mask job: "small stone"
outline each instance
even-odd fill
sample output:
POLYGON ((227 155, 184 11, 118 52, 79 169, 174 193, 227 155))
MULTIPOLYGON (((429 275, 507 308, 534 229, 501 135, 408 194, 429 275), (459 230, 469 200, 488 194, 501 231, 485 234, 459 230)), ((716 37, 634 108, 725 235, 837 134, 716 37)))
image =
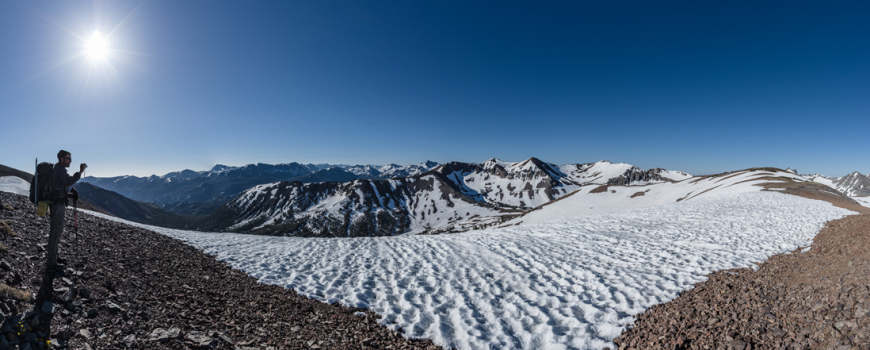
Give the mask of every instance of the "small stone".
POLYGON ((135 334, 130 334, 123 338, 122 343, 127 347, 133 347, 136 343, 136 339, 135 334))
POLYGON ((110 312, 119 312, 123 309, 120 306, 110 301, 107 301, 107 308, 108 308, 110 312))
POLYGON ((99 313, 98 309, 95 308, 91 308, 93 309, 88 310, 87 314, 88 318, 96 318, 99 314, 99 313))
POLYGON ((716 323, 720 320, 717 318, 711 318, 709 319, 708 319, 707 323, 711 325, 716 323))
POLYGON ((747 343, 743 341, 738 339, 735 339, 730 342, 731 347, 736 350, 746 350, 748 344, 747 343))
POLYGON ((63 339, 51 339, 51 346, 56 349, 64 349, 68 347, 68 341, 63 339))
POLYGON ((5 261, 0 261, 0 268, 1 268, 6 271, 7 271, 11 270, 11 266, 5 261))
POLYGON ((80 335, 87 339, 89 339, 92 337, 92 333, 87 329, 81 329, 79 332, 80 335))
POLYGON ((91 291, 88 289, 83 288, 79 290, 79 294, 82 298, 89 299, 91 295, 91 291))
POLYGON ((168 332, 162 328, 155 328, 149 336, 148 340, 163 343, 167 342, 169 339, 168 332))
POLYGON ((835 323, 834 324, 834 328, 836 328, 838 330, 842 329, 845 325, 845 323, 843 322, 837 322, 835 323))
POLYGON ((189 331, 185 337, 190 340, 202 347, 217 348, 217 342, 211 338, 207 336, 205 332, 197 331, 189 331))
POLYGON ((218 336, 220 339, 227 343, 232 345, 234 343, 231 338, 222 333, 219 333, 218 336))
POLYGON ((41 311, 46 314, 53 315, 55 310, 55 305, 49 301, 45 301, 42 306, 41 311))
POLYGON ((169 339, 177 339, 181 337, 181 329, 176 326, 172 326, 167 332, 169 339))

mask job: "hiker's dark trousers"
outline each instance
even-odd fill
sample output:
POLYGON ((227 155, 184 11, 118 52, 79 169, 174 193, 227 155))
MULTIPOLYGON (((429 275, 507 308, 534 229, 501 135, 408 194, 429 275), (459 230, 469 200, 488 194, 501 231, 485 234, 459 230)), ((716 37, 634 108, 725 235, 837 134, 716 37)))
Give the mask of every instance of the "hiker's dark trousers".
POLYGON ((50 218, 51 222, 47 250, 47 262, 46 267, 50 269, 56 267, 58 255, 58 246, 64 227, 65 211, 65 207, 64 203, 59 203, 50 205, 50 218))

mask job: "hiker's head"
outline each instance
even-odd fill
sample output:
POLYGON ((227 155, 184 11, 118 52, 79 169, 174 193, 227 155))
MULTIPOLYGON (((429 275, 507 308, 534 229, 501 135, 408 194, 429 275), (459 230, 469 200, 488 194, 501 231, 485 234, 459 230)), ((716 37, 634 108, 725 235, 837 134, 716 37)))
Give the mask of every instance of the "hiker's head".
POLYGON ((65 167, 69 167, 71 163, 71 153, 67 151, 63 150, 60 150, 57 155, 58 160, 60 164, 61 164, 65 167))

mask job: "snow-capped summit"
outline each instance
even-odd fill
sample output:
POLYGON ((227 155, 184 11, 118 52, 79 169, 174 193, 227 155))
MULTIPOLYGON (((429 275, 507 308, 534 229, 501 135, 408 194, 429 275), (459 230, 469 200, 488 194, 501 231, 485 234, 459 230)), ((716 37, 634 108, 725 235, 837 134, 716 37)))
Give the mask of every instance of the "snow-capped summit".
MULTIPOLYGON (((311 236, 365 236, 431 232, 462 231, 500 222, 563 197, 586 185, 606 184, 614 178, 627 177, 626 185, 679 181, 692 176, 684 173, 661 169, 643 170, 625 163, 614 164, 606 161, 586 164, 573 164, 558 166, 533 157, 523 161, 509 162, 493 158, 479 164, 454 162, 438 165, 427 171, 404 177, 395 177, 388 180, 358 179, 347 182, 322 182, 318 183, 280 182, 257 186, 248 190, 224 207, 221 214, 234 218, 231 227, 218 228, 234 231, 311 236)), ((354 168, 359 176, 367 172, 396 170, 403 167, 388 165, 383 167, 361 166, 354 168)))
POLYGON ((345 166, 341 167, 343 170, 353 174, 362 179, 384 179, 411 176, 425 172, 430 170, 439 164, 431 161, 427 161, 419 164, 405 165, 390 164, 384 165, 363 165, 345 166))
POLYGON ((838 190, 849 196, 870 196, 870 177, 864 175, 856 171, 855 172, 833 180, 834 187, 838 190))
POLYGON ((806 175, 801 175, 809 181, 817 182, 835 189, 851 197, 870 196, 870 176, 864 175, 856 171, 843 177, 834 178, 818 174, 806 175))

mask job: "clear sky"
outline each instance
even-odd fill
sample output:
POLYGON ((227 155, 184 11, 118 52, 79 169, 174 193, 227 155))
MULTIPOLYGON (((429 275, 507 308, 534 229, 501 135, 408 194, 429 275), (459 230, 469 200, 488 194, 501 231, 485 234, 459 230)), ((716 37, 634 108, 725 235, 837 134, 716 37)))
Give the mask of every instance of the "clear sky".
POLYGON ((90 176, 163 174, 181 169, 206 170, 217 164, 279 163, 410 164, 427 160, 480 162, 493 157, 516 162, 533 156, 556 164, 608 161, 706 174, 758 166, 793 167, 800 172, 841 176, 853 171, 870 173, 870 1, 521 1, 181 1, 0 1, 0 164, 31 171, 35 157, 53 161, 59 148, 73 152, 73 164, 88 162, 90 176))

